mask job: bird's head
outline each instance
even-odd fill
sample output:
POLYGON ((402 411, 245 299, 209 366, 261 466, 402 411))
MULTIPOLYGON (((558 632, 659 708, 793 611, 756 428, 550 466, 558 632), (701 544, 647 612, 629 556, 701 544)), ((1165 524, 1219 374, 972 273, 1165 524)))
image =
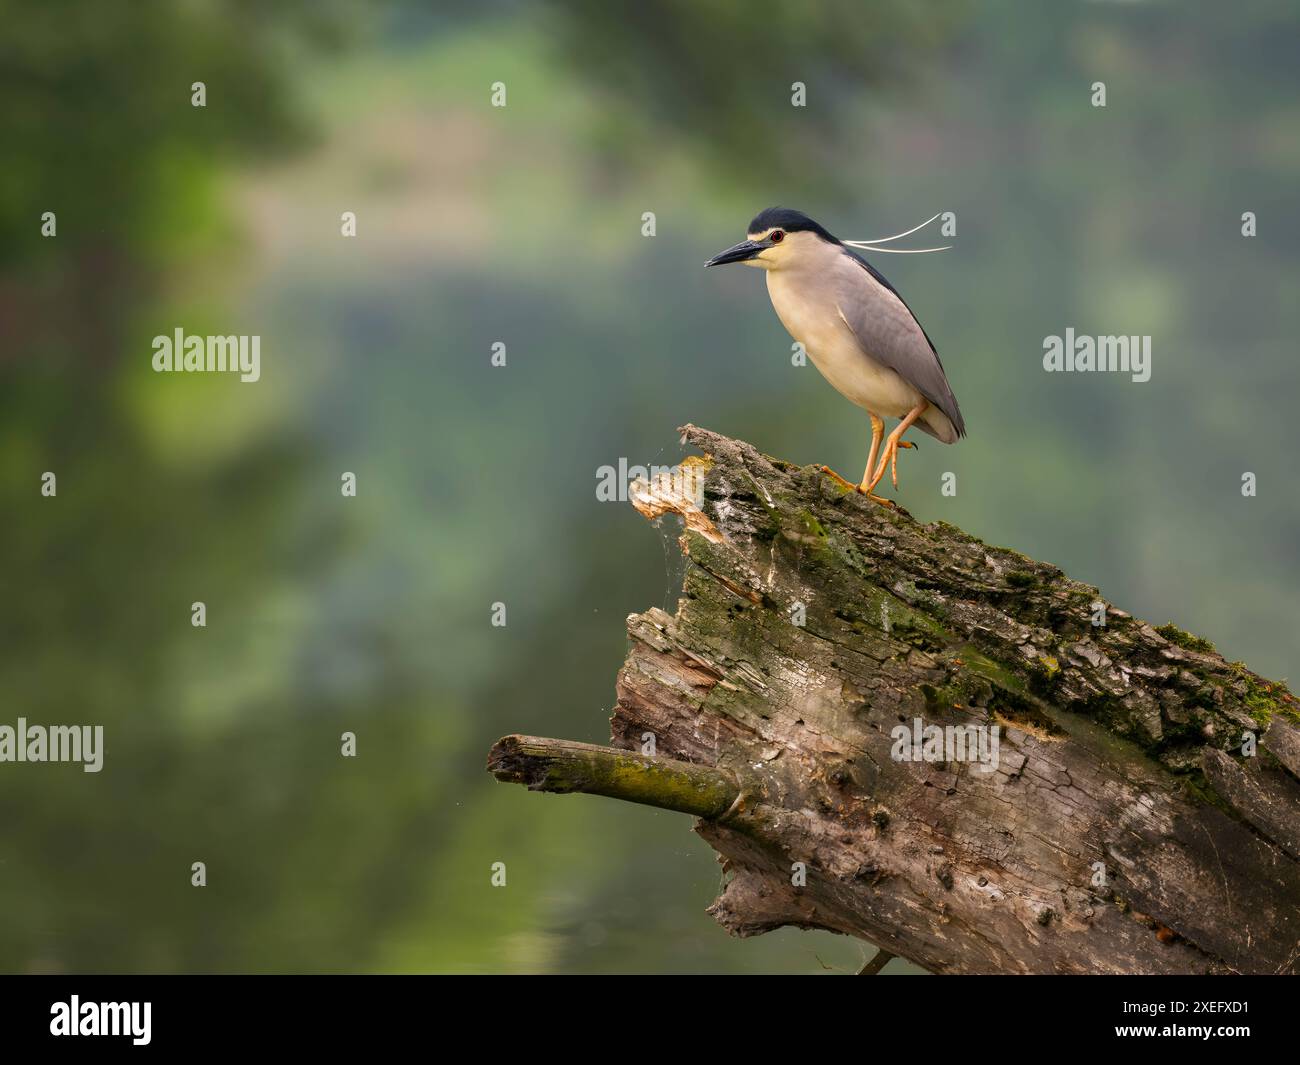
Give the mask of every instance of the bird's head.
POLYGON ((706 267, 738 262, 769 270, 780 269, 798 261, 802 253, 806 254, 822 242, 838 244, 838 240, 817 223, 800 212, 788 208, 774 207, 760 212, 747 227, 747 239, 720 253, 705 263, 706 267))

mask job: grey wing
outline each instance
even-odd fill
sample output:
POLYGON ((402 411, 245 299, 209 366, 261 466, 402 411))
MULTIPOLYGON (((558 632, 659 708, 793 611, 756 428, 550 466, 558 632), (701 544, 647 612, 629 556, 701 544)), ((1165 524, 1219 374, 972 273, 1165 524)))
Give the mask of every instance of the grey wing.
POLYGON ((966 435, 964 421, 936 351, 920 324, 897 292, 865 259, 846 249, 836 268, 836 302, 840 311, 865 353, 897 373, 947 416, 959 437, 966 435))

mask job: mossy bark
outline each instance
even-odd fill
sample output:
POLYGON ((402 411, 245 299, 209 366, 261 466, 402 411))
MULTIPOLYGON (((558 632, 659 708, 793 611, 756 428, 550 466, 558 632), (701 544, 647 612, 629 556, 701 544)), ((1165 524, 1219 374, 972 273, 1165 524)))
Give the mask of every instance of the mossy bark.
POLYGON ((667 479, 633 495, 647 517, 675 510, 684 518, 685 583, 675 616, 656 609, 629 618, 630 652, 618 678, 613 747, 637 750, 650 732, 664 761, 707 768, 739 789, 720 815, 721 792, 707 811, 663 803, 704 815, 696 829, 719 853, 728 879, 711 912, 734 934, 750 935, 788 924, 860 936, 936 972, 1295 972, 1300 956, 1300 715, 1292 695, 1172 625, 1156 629, 1107 603, 1102 626, 1095 623, 1100 594, 1054 567, 981 542, 942 521, 927 525, 840 488, 820 472, 770 459, 746 444, 689 426, 683 438, 706 454, 693 468, 705 472, 703 507, 667 479), (891 729, 917 719, 928 725, 1000 725, 1000 758, 993 772, 969 763, 896 760, 891 729))
POLYGON ((580 792, 611 797, 716 820, 725 816, 740 797, 740 786, 731 774, 709 767, 588 744, 530 736, 512 735, 497 742, 490 753, 488 768, 501 781, 525 784, 532 790, 560 793, 580 792))

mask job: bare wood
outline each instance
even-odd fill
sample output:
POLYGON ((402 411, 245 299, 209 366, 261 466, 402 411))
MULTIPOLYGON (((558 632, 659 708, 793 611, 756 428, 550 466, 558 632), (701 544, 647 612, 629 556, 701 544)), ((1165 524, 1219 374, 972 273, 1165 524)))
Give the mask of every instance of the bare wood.
MULTIPOLYGON (((673 510, 683 516, 687 575, 675 615, 655 609, 628 618, 630 642, 611 725, 614 747, 635 749, 650 731, 664 762, 721 771, 736 789, 721 818, 722 794, 704 803, 696 829, 718 852, 729 877, 711 912, 734 935, 751 935, 788 924, 856 935, 936 972, 1295 972, 1300 958, 1300 874, 1293 813, 1300 765, 1300 707, 1290 693, 1173 626, 1154 627, 1107 603, 1103 627, 1092 624, 1101 594, 1050 565, 981 542, 944 522, 925 525, 841 488, 816 470, 770 459, 744 443, 688 426, 683 439, 705 453, 691 468, 705 477, 702 502, 670 478, 631 495, 648 518, 673 510), (918 719, 933 725, 997 725, 1003 731, 999 765, 991 773, 965 762, 898 760, 890 731, 918 719), (1266 727, 1257 762, 1241 754, 1266 727)), ((526 779, 622 797, 643 793, 601 769, 574 786, 567 773, 526 779)))

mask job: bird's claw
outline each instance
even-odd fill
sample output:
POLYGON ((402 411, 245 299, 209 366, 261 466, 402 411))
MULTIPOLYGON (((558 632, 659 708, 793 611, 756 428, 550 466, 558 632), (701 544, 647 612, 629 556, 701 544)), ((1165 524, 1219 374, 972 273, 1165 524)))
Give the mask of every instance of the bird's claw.
POLYGON ((847 490, 857 490, 859 486, 847 480, 826 465, 822 465, 818 467, 819 471, 825 474, 847 490))
POLYGON ((888 507, 895 507, 894 502, 886 498, 874 494, 863 484, 854 484, 843 477, 827 466, 821 464, 818 468, 820 472, 824 473, 847 490, 856 492, 865 496, 872 501, 888 507))

